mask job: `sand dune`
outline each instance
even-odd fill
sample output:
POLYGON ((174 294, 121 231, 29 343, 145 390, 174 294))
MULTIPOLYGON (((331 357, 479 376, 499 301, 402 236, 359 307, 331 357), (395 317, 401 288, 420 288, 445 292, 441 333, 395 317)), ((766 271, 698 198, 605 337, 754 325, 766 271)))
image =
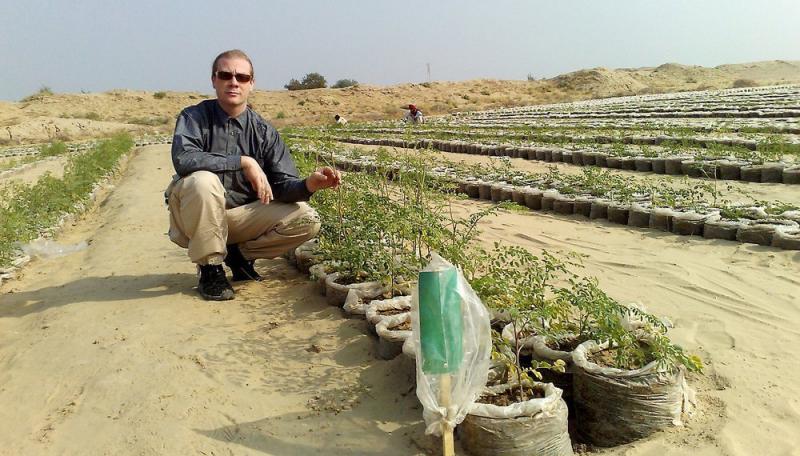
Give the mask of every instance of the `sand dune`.
MULTIPOLYGON (((727 65, 711 68, 670 63, 654 67, 626 69, 597 68, 580 70, 551 78, 531 81, 505 80, 438 81, 382 86, 364 85, 342 89, 318 89, 299 91, 265 90, 257 85, 249 101, 259 113, 279 127, 289 125, 330 124, 337 113, 355 121, 369 121, 381 119, 400 119, 403 114, 402 106, 414 102, 428 115, 590 99, 634 94, 731 88, 737 80, 746 79, 757 85, 800 83, 800 61, 766 61, 727 65)), ((34 95, 24 102, 0 102, 0 145, 49 141, 53 138, 77 139, 107 135, 118 129, 140 134, 172 131, 176 115, 185 107, 210 96, 212 92, 210 85, 206 93, 186 92, 153 92, 130 90, 115 90, 103 93, 76 94, 34 95)))

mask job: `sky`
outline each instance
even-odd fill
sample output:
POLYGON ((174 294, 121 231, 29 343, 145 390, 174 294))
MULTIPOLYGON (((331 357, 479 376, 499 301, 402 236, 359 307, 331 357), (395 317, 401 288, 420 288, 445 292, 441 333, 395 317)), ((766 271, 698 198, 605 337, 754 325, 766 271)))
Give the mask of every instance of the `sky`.
POLYGON ((274 1, 138 0, 30 0, 22 1, 0 0, 0 100, 16 101, 46 86, 56 92, 102 92, 115 89, 196 91, 211 94, 210 63, 219 52, 238 47, 249 54, 255 65, 257 89, 280 90, 292 78, 300 79, 309 72, 320 72, 330 83, 345 78, 378 85, 428 81, 428 63, 431 80, 516 79, 551 77, 574 70, 601 66, 609 68, 655 66, 668 62, 705 66, 766 60, 800 60, 800 0, 549 0, 433 0, 429 1, 341 0, 274 1))

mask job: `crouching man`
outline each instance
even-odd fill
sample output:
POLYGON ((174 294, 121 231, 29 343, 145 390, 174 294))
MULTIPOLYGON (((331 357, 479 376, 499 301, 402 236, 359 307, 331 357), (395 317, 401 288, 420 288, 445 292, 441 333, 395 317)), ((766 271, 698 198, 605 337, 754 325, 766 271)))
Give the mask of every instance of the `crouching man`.
POLYGON ((254 268, 254 260, 260 258, 275 258, 316 235, 320 227, 319 219, 315 211, 306 203, 314 192, 340 185, 340 173, 328 167, 320 168, 304 179, 298 178, 298 171, 288 149, 275 129, 248 106, 247 101, 254 84, 254 70, 250 58, 241 50, 230 50, 218 55, 212 65, 211 81, 217 97, 184 109, 177 119, 172 146, 172 160, 176 173, 166 192, 170 215, 169 239, 184 248, 188 248, 188 256, 200 269, 198 292, 207 300, 228 300, 234 298, 234 291, 226 276, 223 263, 231 269, 233 281, 262 279, 254 268))

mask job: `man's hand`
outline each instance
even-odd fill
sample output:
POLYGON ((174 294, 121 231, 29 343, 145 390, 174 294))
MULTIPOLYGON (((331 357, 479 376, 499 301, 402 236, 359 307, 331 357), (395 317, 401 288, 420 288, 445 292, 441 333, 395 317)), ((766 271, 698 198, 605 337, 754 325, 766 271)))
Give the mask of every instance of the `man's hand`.
POLYGON ((268 182, 267 177, 257 162, 252 157, 246 156, 241 156, 241 162, 242 170, 245 177, 249 182, 251 186, 255 191, 262 204, 267 204, 274 199, 271 187, 268 182))
POLYGON ((310 174, 306 180, 306 187, 312 193, 322 189, 338 187, 341 181, 341 176, 340 172, 330 167, 323 167, 310 174))

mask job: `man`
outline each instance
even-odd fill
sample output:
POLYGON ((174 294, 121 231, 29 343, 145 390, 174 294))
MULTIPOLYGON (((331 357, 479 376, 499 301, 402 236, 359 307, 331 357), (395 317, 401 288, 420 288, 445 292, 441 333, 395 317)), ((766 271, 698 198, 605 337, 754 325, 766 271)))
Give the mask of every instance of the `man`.
POLYGON ((235 292, 226 277, 223 262, 231 269, 233 281, 262 279, 254 268, 254 259, 277 257, 316 235, 320 227, 317 213, 306 203, 314 192, 340 185, 340 173, 328 167, 320 168, 304 179, 299 179, 297 169, 286 146, 275 129, 248 106, 247 101, 255 82, 252 62, 246 54, 238 49, 221 53, 213 62, 211 79, 217 98, 184 109, 178 117, 172 145, 172 161, 177 174, 166 191, 170 214, 170 240, 187 249, 189 257, 200 269, 198 291, 206 300, 232 300, 235 292))
POLYGON ((416 106, 412 104, 409 104, 408 107, 409 112, 405 115, 403 121, 411 123, 424 123, 424 120, 422 112, 418 110, 416 106))

